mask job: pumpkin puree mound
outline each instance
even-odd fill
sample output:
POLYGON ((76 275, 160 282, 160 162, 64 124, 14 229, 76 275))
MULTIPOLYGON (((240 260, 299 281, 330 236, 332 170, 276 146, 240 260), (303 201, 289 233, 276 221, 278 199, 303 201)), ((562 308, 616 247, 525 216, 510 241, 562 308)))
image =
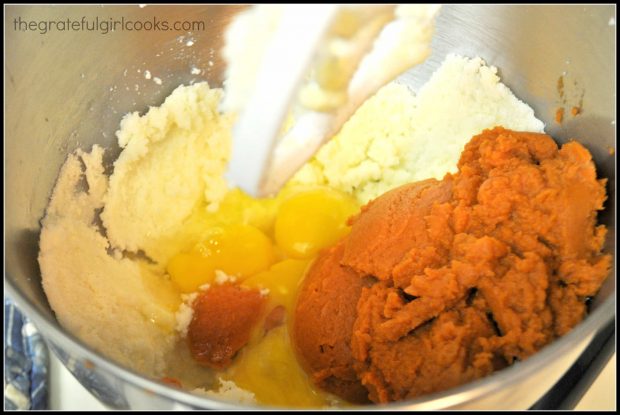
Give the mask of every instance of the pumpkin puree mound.
POLYGON ((524 359, 567 332, 586 316, 586 301, 596 294, 609 271, 612 256, 601 253, 607 228, 596 224, 596 214, 606 199, 605 180, 598 180, 590 153, 578 142, 569 142, 560 149, 548 135, 510 131, 499 127, 477 134, 466 146, 458 163, 459 173, 446 175, 442 181, 428 180, 399 187, 370 202, 352 222, 351 232, 337 246, 322 253, 303 282, 297 305, 292 339, 302 362, 319 387, 354 402, 370 401, 381 403, 405 399, 457 386, 524 359))

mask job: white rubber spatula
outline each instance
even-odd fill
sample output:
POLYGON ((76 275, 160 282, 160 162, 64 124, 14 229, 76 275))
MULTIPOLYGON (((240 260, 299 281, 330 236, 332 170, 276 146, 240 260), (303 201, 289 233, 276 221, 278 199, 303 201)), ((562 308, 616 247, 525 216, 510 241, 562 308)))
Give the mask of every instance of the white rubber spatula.
POLYGON ((288 5, 284 6, 257 6, 263 9, 246 11, 237 24, 232 23, 227 42, 234 46, 224 50, 229 63, 229 73, 240 74, 228 78, 223 110, 239 112, 233 131, 233 146, 227 176, 229 182, 257 198, 274 194, 318 149, 324 141, 335 134, 362 103, 382 86, 409 68, 423 61, 429 55, 434 16, 440 7, 422 5, 388 6, 288 5), (281 134, 285 119, 292 116, 294 122, 285 134, 281 134))

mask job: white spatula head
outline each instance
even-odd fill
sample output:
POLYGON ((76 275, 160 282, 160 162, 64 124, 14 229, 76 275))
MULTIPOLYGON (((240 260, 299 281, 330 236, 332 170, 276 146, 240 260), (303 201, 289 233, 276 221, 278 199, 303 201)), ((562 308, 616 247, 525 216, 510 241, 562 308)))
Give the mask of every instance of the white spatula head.
POLYGON ((229 61, 229 74, 237 74, 225 83, 227 94, 222 110, 240 112, 233 131, 233 146, 227 177, 231 185, 239 187, 251 195, 259 197, 275 194, 297 170, 314 155, 324 141, 335 134, 362 103, 382 86, 409 68, 423 61, 429 54, 434 18, 440 6, 416 5, 392 6, 279 5, 275 6, 261 6, 260 13, 255 10, 247 11, 264 22, 269 18, 269 7, 273 14, 269 25, 264 25, 254 37, 259 42, 252 46, 252 15, 242 15, 244 26, 232 24, 230 32, 246 31, 237 37, 229 33, 227 41, 236 52, 225 55, 229 61), (248 67, 245 72, 238 67, 243 64, 243 48, 255 58, 251 61, 256 67, 248 67), (292 127, 282 136, 283 121, 292 114, 294 119, 292 127))

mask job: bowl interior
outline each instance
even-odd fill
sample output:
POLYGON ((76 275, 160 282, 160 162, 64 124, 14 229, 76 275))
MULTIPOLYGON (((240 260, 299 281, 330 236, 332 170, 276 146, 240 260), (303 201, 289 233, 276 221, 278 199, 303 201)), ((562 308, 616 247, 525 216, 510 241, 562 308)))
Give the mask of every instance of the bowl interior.
MULTIPOLYGON (((6 198, 5 225, 6 259, 5 280, 18 303, 25 304, 38 319, 60 330, 42 290, 37 260, 40 223, 56 177, 67 154, 77 148, 89 149, 95 142, 107 148, 107 164, 111 163, 119 151, 114 134, 124 113, 137 110, 144 114, 149 106, 158 105, 179 84, 205 80, 215 87, 221 85, 225 65, 219 53, 223 42, 222 32, 230 20, 243 6, 14 6, 7 6, 5 16, 6 38, 5 83, 6 87, 5 128, 6 198), (49 22, 70 19, 81 22, 83 17, 92 23, 81 30, 55 30, 49 22), (148 22, 185 22, 186 30, 147 30, 148 22), (143 21, 144 30, 110 30, 112 22, 143 21), (97 18, 100 24, 94 29, 91 25, 97 18)), ((521 99, 533 107, 537 116, 546 123, 546 131, 560 143, 576 138, 592 152, 600 177, 607 178, 608 201, 598 220, 608 227, 606 251, 615 252, 615 137, 615 68, 615 27, 609 19, 615 18, 615 6, 559 6, 445 5, 438 19, 430 58, 422 65, 401 76, 399 80, 418 90, 449 52, 481 57, 498 68, 503 82, 521 99), (555 110, 564 106, 568 115, 572 106, 579 106, 583 111, 576 117, 566 115, 562 124, 555 122, 555 110), (564 86, 562 95, 557 84, 561 77, 564 86)), ((616 279, 608 278, 592 305, 593 312, 607 304, 603 322, 612 319, 616 279)))

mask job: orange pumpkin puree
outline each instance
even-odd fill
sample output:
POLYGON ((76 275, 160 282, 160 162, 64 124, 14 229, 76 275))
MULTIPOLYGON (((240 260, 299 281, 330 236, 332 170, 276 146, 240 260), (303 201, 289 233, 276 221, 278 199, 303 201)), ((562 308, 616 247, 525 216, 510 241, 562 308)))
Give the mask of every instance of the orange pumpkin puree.
POLYGON ((379 403, 401 400, 453 387, 489 374, 528 357, 567 332, 586 316, 586 301, 596 294, 609 271, 612 257, 601 252, 607 228, 596 223, 596 214, 606 199, 605 180, 598 180, 590 153, 578 142, 565 143, 560 149, 548 135, 510 131, 499 127, 479 133, 466 146, 458 163, 458 173, 397 188, 368 203, 352 221, 352 231, 334 247, 322 252, 303 281, 296 308, 293 337, 300 359, 319 387, 356 403, 368 400, 379 403))
POLYGON ((191 353, 194 359, 201 364, 216 369, 223 369, 229 366, 237 352, 248 343, 253 327, 258 321, 266 301, 257 289, 247 289, 230 284, 216 285, 200 293, 193 303, 194 313, 188 329, 188 335, 187 339, 191 353))

